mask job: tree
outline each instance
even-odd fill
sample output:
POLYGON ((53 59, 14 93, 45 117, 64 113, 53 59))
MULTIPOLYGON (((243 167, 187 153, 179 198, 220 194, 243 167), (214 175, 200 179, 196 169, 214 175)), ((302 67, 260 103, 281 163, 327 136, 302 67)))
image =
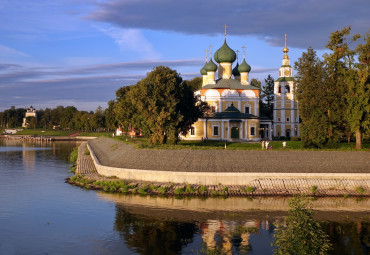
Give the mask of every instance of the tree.
POLYGON ((117 124, 116 116, 114 112, 115 104, 117 103, 113 100, 109 100, 111 101, 108 101, 108 108, 105 109, 103 114, 105 119, 105 127, 106 127, 108 131, 113 130, 116 128, 118 123, 117 124))
POLYGON ((262 87, 261 92, 262 92, 260 97, 262 97, 262 101, 266 102, 265 104, 264 102, 264 107, 262 108, 263 114, 272 119, 273 117, 273 109, 274 89, 274 80, 269 74, 268 76, 265 80, 265 85, 262 87))
MULTIPOLYGON (((356 141, 356 149, 362 149, 362 133, 368 131, 370 128, 370 104, 369 100, 370 96, 370 72, 369 68, 370 62, 370 34, 368 33, 362 37, 365 43, 357 45, 355 52, 349 50, 348 54, 349 67, 346 73, 346 77, 345 81, 348 87, 346 95, 346 101, 348 105, 346 114, 349 127, 350 127, 351 132, 355 133, 356 141), (354 59, 355 53, 358 58, 358 62, 351 65, 351 63, 354 59)), ((359 35, 355 35, 351 41, 355 41, 361 37, 359 35)))
POLYGON ((202 115, 205 103, 197 103, 199 99, 194 96, 194 82, 189 85, 185 82, 183 82, 181 77, 176 71, 164 66, 157 67, 144 78, 135 85, 121 88, 116 92, 117 98, 117 103, 115 109, 118 121, 125 129, 134 127, 140 129, 149 137, 148 142, 154 144, 173 143, 177 143, 180 133, 186 134, 194 122, 202 115))
POLYGON ((276 231, 274 238, 273 245, 277 247, 274 251, 274 254, 281 255, 294 255, 298 254, 303 255, 326 255, 331 248, 331 246, 328 235, 322 230, 320 225, 313 217, 314 213, 307 199, 295 197, 289 199, 289 207, 288 216, 285 221, 287 226, 280 225, 276 231))
POLYGON ((350 27, 331 33, 328 44, 326 46, 331 52, 324 54, 324 63, 327 74, 325 82, 326 87, 325 96, 325 106, 329 124, 328 133, 329 143, 333 144, 339 141, 349 129, 348 122, 346 121, 347 105, 345 96, 348 89, 348 84, 346 83, 347 71, 352 68, 351 60, 353 57, 354 53, 349 46, 346 38, 350 32, 350 27))
POLYGON ((310 47, 307 52, 303 52, 302 55, 295 64, 296 74, 297 88, 296 92, 299 103, 299 112, 302 120, 301 127, 301 137, 304 147, 317 147, 319 148, 325 146, 328 142, 328 130, 330 126, 327 112, 329 111, 326 104, 327 98, 327 91, 331 88, 327 88, 327 83, 325 83, 327 74, 322 61, 316 56, 316 52, 310 47))

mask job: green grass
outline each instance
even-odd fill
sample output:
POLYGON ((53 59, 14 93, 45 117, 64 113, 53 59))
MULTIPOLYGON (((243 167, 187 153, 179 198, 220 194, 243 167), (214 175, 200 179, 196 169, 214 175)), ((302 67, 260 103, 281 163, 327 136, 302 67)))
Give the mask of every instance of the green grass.
POLYGON ((359 186, 354 189, 359 193, 363 194, 367 191, 362 187, 359 186))
POLYGON ((70 154, 69 159, 69 160, 71 163, 75 163, 77 162, 78 154, 78 146, 74 147, 74 148, 70 154))
POLYGON ((75 133, 75 131, 71 131, 53 130, 35 129, 25 129, 22 131, 20 131, 15 134, 18 135, 29 135, 48 136, 68 136, 74 133, 75 133))
MULTIPOLYGON (((166 144, 162 145, 149 145, 146 138, 135 138, 135 143, 137 148, 142 149, 175 149, 182 150, 180 149, 201 150, 224 150, 226 145, 228 150, 262 150, 260 142, 254 142, 234 143, 222 141, 181 141, 176 145, 170 145, 166 144)), ((296 150, 303 151, 301 150, 312 151, 350 151, 355 150, 355 143, 340 143, 336 144, 333 148, 323 148, 319 149, 307 148, 303 148, 302 141, 286 141, 286 148, 284 149, 281 141, 269 141, 269 147, 272 146, 274 150, 296 150)), ((369 150, 370 148, 370 142, 364 142, 362 145, 364 151, 369 150)), ((120 140, 124 141, 124 137, 120 140)), ((263 149, 266 151, 271 151, 269 150, 263 149)))

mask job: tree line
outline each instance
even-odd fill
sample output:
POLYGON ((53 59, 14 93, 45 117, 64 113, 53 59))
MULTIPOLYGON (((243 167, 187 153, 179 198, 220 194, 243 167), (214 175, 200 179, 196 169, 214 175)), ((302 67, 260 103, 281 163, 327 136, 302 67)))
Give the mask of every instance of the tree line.
MULTIPOLYGON (((99 106, 95 112, 79 111, 75 106, 58 106, 53 109, 49 108, 36 110, 36 117, 27 117, 28 127, 33 129, 37 128, 52 129, 56 127, 65 130, 89 131, 114 130, 116 127, 117 123, 113 115, 112 117, 114 101, 108 101, 108 107, 104 110, 99 106)), ((0 113, 0 127, 5 128, 13 128, 22 126, 24 116, 27 110, 23 108, 16 108, 14 106, 0 113)))
POLYGON ((301 127, 301 137, 304 147, 330 147, 342 140, 350 140, 352 135, 355 135, 357 149, 361 149, 362 137, 364 133, 369 138, 370 118, 369 114, 370 110, 369 100, 370 96, 370 72, 369 68, 370 60, 370 33, 364 35, 356 34, 350 37, 351 27, 347 27, 341 30, 331 33, 328 44, 326 45, 327 51, 321 58, 317 56, 316 52, 311 48, 304 52, 295 64, 297 87, 296 91, 299 103, 299 113, 302 120, 301 127))

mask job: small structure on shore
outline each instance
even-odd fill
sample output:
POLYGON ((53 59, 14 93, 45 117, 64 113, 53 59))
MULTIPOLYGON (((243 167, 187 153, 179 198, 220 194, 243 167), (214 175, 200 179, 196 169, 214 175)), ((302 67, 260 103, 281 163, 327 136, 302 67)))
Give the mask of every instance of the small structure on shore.
POLYGON ((25 114, 25 117, 23 119, 22 127, 25 127, 26 128, 30 126, 30 124, 27 119, 28 117, 32 117, 36 119, 37 119, 36 109, 31 106, 29 107, 31 108, 28 108, 25 114))

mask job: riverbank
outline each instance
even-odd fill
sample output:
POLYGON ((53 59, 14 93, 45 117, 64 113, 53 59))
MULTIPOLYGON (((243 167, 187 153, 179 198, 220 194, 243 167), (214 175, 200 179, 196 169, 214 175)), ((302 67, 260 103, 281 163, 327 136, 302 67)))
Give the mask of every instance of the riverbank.
MULTIPOLYGON (((160 151, 163 156, 157 155, 156 162, 150 161, 151 157, 144 152, 154 152, 150 150, 136 150, 126 144, 109 139, 101 138, 89 141, 89 152, 87 153, 87 143, 82 143, 79 149, 79 157, 77 163, 76 175, 67 180, 67 182, 87 188, 123 193, 132 193, 158 195, 210 196, 282 196, 303 195, 323 197, 331 196, 344 197, 364 197, 369 196, 370 176, 366 167, 359 173, 352 173, 334 172, 330 173, 320 172, 315 174, 295 172, 224 172, 186 172, 185 179, 182 172, 165 170, 161 171, 155 170, 139 170, 113 167, 102 165, 101 161, 123 162, 135 155, 127 151, 133 150, 141 156, 136 157, 136 161, 147 161, 153 168, 158 162, 162 165, 167 165, 169 158, 165 151, 160 151), (229 183, 223 176, 229 176, 234 174, 234 183, 229 183), (173 182, 173 176, 181 177, 183 181, 173 182), (126 178, 118 179, 120 171, 126 178), (162 181, 157 181, 159 176, 163 177, 162 181), (186 180, 195 180, 194 184, 186 180), (211 180, 217 183, 210 184, 211 180), (104 177, 98 174, 104 174, 104 177)), ((357 160, 358 155, 350 155, 350 159, 357 160)), ((364 155, 365 164, 368 154, 358 156, 361 160, 364 155)), ((316 166, 316 171, 324 171, 316 166)), ((316 162, 317 166, 321 166, 320 162, 316 162)), ((218 160, 214 156, 211 160, 218 160)), ((261 164, 269 160, 266 158, 261 164)), ((254 168, 241 168, 250 170, 254 168)), ((260 151, 265 154, 270 152, 260 151)), ((310 165, 314 162, 311 158, 310 165)), ((273 157, 271 161, 277 161, 273 157)))
POLYGON ((0 135, 0 138, 8 140, 13 140, 32 141, 87 141, 93 139, 97 138, 96 137, 84 136, 49 136, 29 135, 0 135))

